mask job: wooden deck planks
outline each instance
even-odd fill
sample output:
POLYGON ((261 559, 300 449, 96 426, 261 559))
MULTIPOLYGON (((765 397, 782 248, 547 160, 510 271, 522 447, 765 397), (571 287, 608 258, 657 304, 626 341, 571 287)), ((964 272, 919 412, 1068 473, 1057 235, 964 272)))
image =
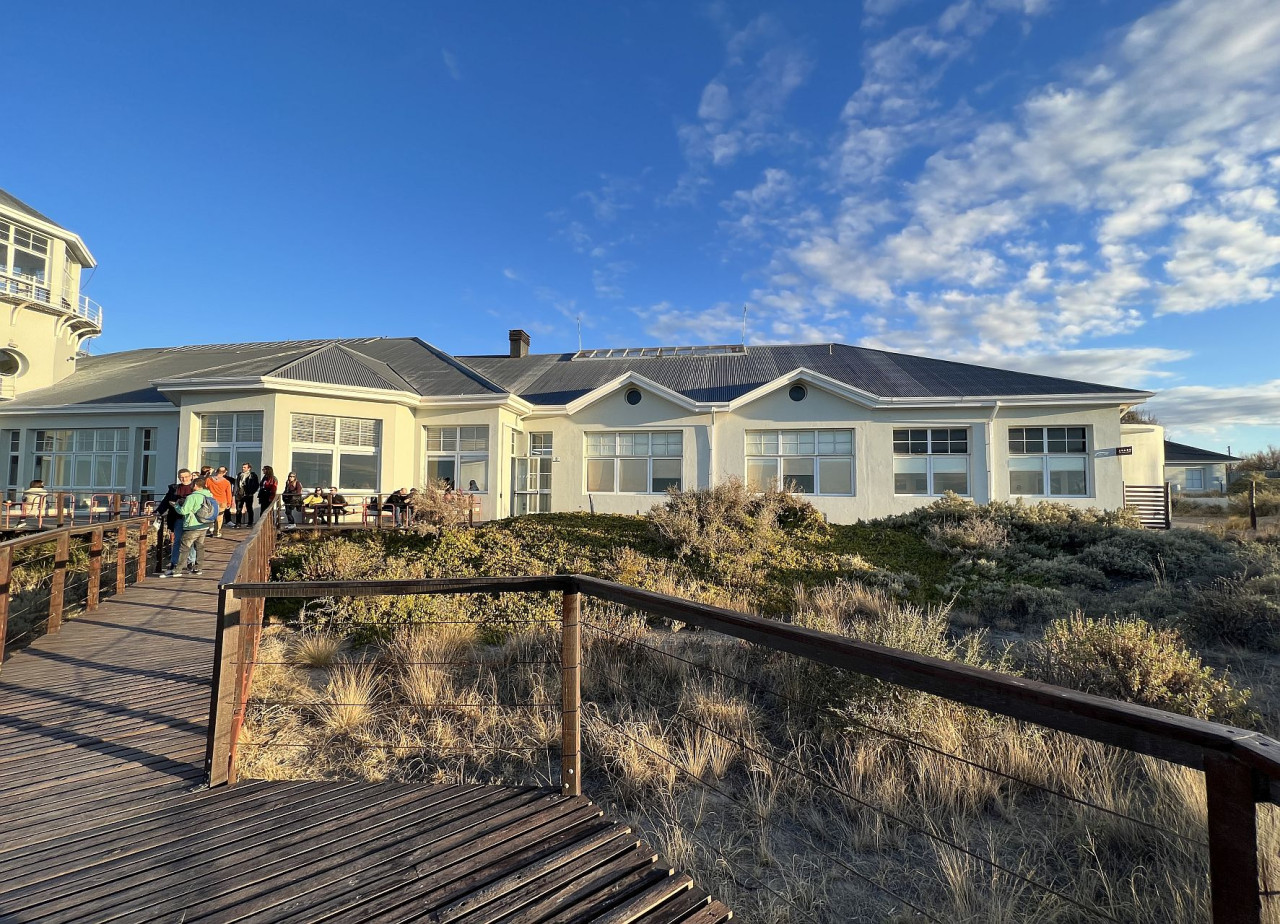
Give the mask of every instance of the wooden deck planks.
POLYGON ((669 868, 626 827, 609 820, 587 799, 529 787, 333 782, 251 782, 211 791, 201 787, 217 594, 216 579, 234 544, 209 541, 210 564, 201 578, 149 579, 9 657, 0 672, 0 919, 6 922, 260 922, 404 922, 425 919, 462 924, 595 920, 717 924, 730 912, 669 868))

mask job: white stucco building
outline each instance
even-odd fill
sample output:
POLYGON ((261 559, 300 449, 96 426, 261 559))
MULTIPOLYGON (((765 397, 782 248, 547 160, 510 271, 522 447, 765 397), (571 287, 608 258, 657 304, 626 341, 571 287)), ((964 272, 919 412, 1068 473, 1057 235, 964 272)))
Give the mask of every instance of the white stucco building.
POLYGON ((384 493, 443 477, 478 496, 485 518, 546 511, 637 512, 661 501, 667 487, 704 487, 736 475, 752 485, 781 484, 805 493, 834 522, 905 512, 949 490, 981 501, 1022 497, 1112 508, 1122 506, 1125 475, 1139 460, 1113 454, 1126 440, 1121 414, 1152 396, 1148 392, 829 343, 808 345, 642 348, 535 354, 524 331, 509 331, 506 350, 486 356, 455 356, 414 337, 181 346, 81 356, 82 341, 101 332, 101 311, 79 296, 79 268, 93 263, 80 240, 8 195, 0 197, 0 220, 15 240, 45 239, 43 278, 47 291, 34 296, 33 253, 0 267, 0 298, 10 310, 9 352, 0 351, 5 400, 0 405, 0 440, 8 451, 6 487, 12 494, 37 477, 51 489, 157 495, 179 466, 271 464, 279 476, 295 470, 306 487, 336 485, 349 495, 384 493))

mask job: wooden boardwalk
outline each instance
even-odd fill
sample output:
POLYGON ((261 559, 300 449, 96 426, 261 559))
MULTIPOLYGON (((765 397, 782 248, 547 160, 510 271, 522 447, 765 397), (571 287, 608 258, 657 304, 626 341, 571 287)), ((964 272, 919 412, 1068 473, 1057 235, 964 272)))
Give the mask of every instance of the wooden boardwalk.
POLYGON ((210 566, 202 578, 150 579, 12 656, 0 672, 0 922, 400 922, 621 922, 713 924, 729 919, 728 911, 585 798, 566 798, 551 790, 504 786, 372 784, 353 782, 251 782, 210 790, 202 787, 217 582, 234 544, 209 541, 210 566))

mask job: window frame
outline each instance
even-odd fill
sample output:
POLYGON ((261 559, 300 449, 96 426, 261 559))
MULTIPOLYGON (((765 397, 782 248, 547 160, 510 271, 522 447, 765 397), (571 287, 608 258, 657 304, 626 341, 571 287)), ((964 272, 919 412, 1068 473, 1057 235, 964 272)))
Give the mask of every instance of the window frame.
POLYGON ((805 428, 748 429, 744 431, 744 464, 743 473, 750 490, 759 493, 760 489, 787 490, 786 471, 787 461, 812 460, 813 491, 792 492, 815 497, 856 497, 858 490, 856 462, 857 458, 857 427, 818 427, 805 428), (846 461, 849 466, 849 491, 824 491, 822 485, 822 461, 846 461), (773 467, 772 486, 752 486, 750 471, 753 466, 760 468, 773 467), (837 434, 849 434, 849 449, 847 453, 835 449, 823 450, 822 437, 829 434, 836 446, 837 434), (812 434, 813 452, 796 451, 797 445, 802 445, 804 434, 812 434), (758 447, 752 447, 753 437, 758 437, 758 447), (770 445, 777 447, 769 452, 770 445))
MULTIPOLYGON (((1010 497, 1057 499, 1078 499, 1094 497, 1095 486, 1091 463, 1091 429, 1088 425, 1070 424, 1008 427, 1006 434, 1008 486, 1010 497), (1054 461, 1077 460, 1083 463, 1084 493, 1058 493, 1053 490, 1054 461), (1012 465, 1014 459, 1027 460, 1038 459, 1042 493, 1020 493, 1013 490, 1012 476, 1015 470, 1012 465), (1062 431, 1062 437, 1054 436, 1052 431, 1062 431), (1079 431, 1080 435, 1075 437, 1072 431, 1079 431), (1059 443, 1062 448, 1050 448, 1059 443), (1021 450, 1014 447, 1021 444, 1021 450)), ((1038 470, 1026 465, 1018 471, 1033 472, 1038 470)), ((1058 468, 1059 473, 1069 469, 1058 468)))
MULTIPOLYGON (((894 482, 894 497, 941 497, 948 489, 938 490, 935 478, 935 460, 964 459, 965 466, 966 491, 954 493, 962 497, 973 497, 973 467, 972 460, 973 438, 971 425, 960 426, 929 424, 913 424, 905 426, 893 426, 891 432, 893 451, 892 475, 894 482), (899 492, 897 482, 899 460, 925 460, 925 492, 899 492), (953 447, 962 441, 964 446, 963 452, 953 451, 953 447), (946 437, 939 443, 939 433, 946 433, 946 437), (906 434, 905 438, 900 439, 898 434, 906 434)), ((939 474, 958 474, 944 471, 939 474)))
POLYGON ((422 429, 424 442, 424 462, 423 477, 426 482, 431 482, 430 471, 433 462, 450 461, 453 466, 453 485, 455 490, 473 494, 489 494, 493 471, 490 462, 493 428, 488 424, 467 423, 446 425, 424 424, 422 429), (461 486, 463 466, 482 463, 484 467, 484 482, 475 492, 461 486), (441 434, 436 438, 440 448, 432 449, 433 431, 441 434), (468 442, 471 448, 463 449, 463 442, 468 442), (483 441, 483 448, 476 448, 477 443, 483 441), (463 431, 470 431, 464 441, 463 431), (446 448, 446 443, 451 443, 453 448, 446 448), (479 431, 483 431, 483 440, 479 436, 479 431), (452 435, 446 439, 446 431, 452 435))
POLYGON ((304 412, 290 412, 289 451, 290 470, 297 471, 295 460, 296 454, 327 455, 329 459, 329 479, 323 484, 307 484, 305 479, 299 479, 306 489, 336 487, 340 493, 377 495, 381 488, 381 452, 382 420, 378 418, 362 418, 304 412), (372 458, 374 475, 372 486, 343 484, 344 473, 343 456, 356 455, 372 458), (352 444, 347 438, 352 423, 356 424, 357 441, 352 444), (370 433, 369 444, 360 442, 366 429, 370 433))
POLYGON ((684 463, 685 433, 683 429, 652 428, 645 429, 591 430, 583 433, 583 492, 589 495, 662 496, 672 487, 682 490, 687 481, 684 463), (624 462, 634 463, 640 460, 645 462, 645 491, 621 490, 624 462), (612 466, 612 489, 591 489, 591 469, 593 463, 602 465, 607 462, 612 466), (678 479, 663 476, 664 481, 678 480, 677 484, 655 489, 655 462, 675 462, 679 467, 678 479), (612 444, 611 452, 596 451, 591 444, 595 441, 598 449, 603 449, 603 440, 610 436, 612 444), (679 455, 673 455, 670 448, 673 436, 679 445, 679 455), (661 451, 656 455, 654 436, 662 436, 661 451), (644 439, 644 453, 635 451, 641 435, 644 439))
POLYGON ((212 464, 208 457, 212 453, 225 454, 228 473, 233 476, 238 473, 242 463, 248 460, 256 472, 261 470, 265 413, 260 410, 223 410, 199 415, 198 425, 200 465, 212 464), (221 423, 215 423, 211 433, 207 422, 217 418, 229 418, 225 434, 221 423), (256 440, 252 438, 256 431, 256 440))
POLYGON ((42 479, 49 490, 71 492, 77 494, 116 493, 131 494, 133 447, 130 443, 130 427, 89 427, 85 428, 38 428, 32 434, 33 478, 42 479), (108 461, 112 472, 110 485, 100 484, 98 474, 103 461, 108 461), (102 435, 112 433, 110 448, 102 445, 102 435), (83 467, 87 476, 82 479, 78 474, 83 467), (58 477, 60 472, 68 477, 58 477))

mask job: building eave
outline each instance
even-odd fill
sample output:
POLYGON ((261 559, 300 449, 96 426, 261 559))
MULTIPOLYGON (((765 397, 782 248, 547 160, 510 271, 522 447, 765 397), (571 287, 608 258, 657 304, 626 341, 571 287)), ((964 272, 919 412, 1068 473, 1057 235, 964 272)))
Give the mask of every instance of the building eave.
POLYGON ((161 404, 154 402, 138 403, 102 404, 80 404, 10 407, 0 406, 0 416, 20 415, 27 416, 35 416, 49 414, 146 413, 174 413, 178 408, 172 404, 161 404))

